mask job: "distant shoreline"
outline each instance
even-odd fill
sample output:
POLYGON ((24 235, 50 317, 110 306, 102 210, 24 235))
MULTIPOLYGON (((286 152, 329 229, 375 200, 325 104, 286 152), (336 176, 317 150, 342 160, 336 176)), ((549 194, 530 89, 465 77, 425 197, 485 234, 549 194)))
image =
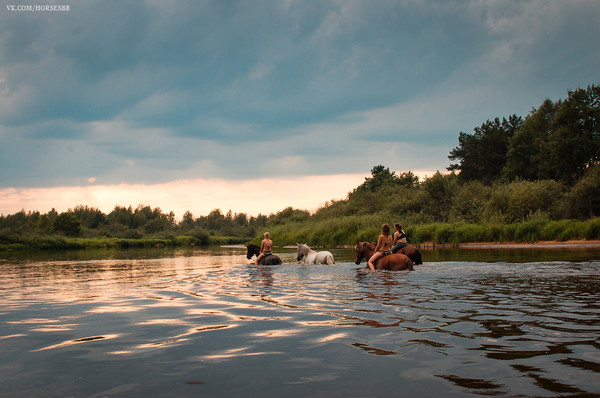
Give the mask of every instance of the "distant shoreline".
MULTIPOLYGON (((551 249, 586 249, 591 248, 596 249, 600 249, 600 240, 568 240, 566 241, 551 241, 525 242, 474 242, 455 244, 437 244, 430 242, 426 242, 413 245, 421 249, 450 249, 454 248, 465 249, 551 249)), ((345 249, 354 248, 354 245, 322 246, 319 245, 310 247, 314 249, 330 248, 345 249)), ((285 245, 280 248, 289 249, 295 249, 296 245, 285 245)))
MULTIPOLYGON (((463 243, 456 245, 446 245, 449 247, 456 247, 462 249, 579 249, 596 248, 600 249, 600 240, 568 240, 566 241, 541 241, 528 243, 526 242, 479 242, 463 243)), ((420 248, 437 248, 441 246, 436 244, 428 243, 419 245, 420 248)))
MULTIPOLYGON (((474 242, 455 244, 444 243, 438 244, 431 242, 426 242, 413 245, 422 250, 449 249, 481 250, 504 249, 530 249, 559 250, 600 249, 600 240, 569 240, 565 241, 548 241, 526 242, 474 242)), ((80 249, 103 248, 154 248, 167 247, 172 248, 178 246, 196 246, 193 244, 188 244, 166 245, 164 240, 156 239, 152 240, 136 239, 112 239, 116 241, 126 241, 127 246, 111 245, 99 246, 91 245, 81 245, 77 247, 68 246, 60 247, 35 248, 24 245, 0 247, 0 252, 9 252, 27 250, 59 250, 80 249), (149 240, 152 244, 148 244, 149 240)), ((331 248, 334 249, 353 249, 355 245, 337 245, 333 246, 325 245, 315 245, 310 248, 317 249, 331 248)), ((233 248, 246 249, 246 244, 226 244, 209 245, 206 247, 217 246, 224 248, 233 248)), ((296 245, 282 245, 273 247, 284 249, 296 249, 296 245)), ((87 243, 93 242, 95 239, 86 240, 87 243)), ((78 241, 77 238, 72 241, 78 241)))

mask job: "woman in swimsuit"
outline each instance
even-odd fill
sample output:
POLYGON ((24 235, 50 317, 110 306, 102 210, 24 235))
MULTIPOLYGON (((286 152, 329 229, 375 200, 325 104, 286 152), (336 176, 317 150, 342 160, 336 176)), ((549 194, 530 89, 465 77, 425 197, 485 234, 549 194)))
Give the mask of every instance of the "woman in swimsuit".
POLYGON ((261 243, 261 246, 260 253, 255 262, 255 265, 259 265, 259 263, 262 258, 272 254, 272 247, 273 243, 270 239, 270 235, 268 231, 264 233, 264 238, 261 243))
POLYGON ((407 246, 407 237, 406 233, 402 230, 402 226, 398 223, 397 222, 394 226, 396 230, 394 234, 394 242, 392 247, 391 250, 392 253, 395 253, 402 249, 403 247, 407 246))
POLYGON ((369 260, 368 265, 371 270, 376 270, 374 265, 378 259, 386 255, 391 254, 390 250, 393 242, 393 239, 390 233, 390 229, 388 223, 382 225, 382 234, 379 236, 375 250, 375 252, 369 260))

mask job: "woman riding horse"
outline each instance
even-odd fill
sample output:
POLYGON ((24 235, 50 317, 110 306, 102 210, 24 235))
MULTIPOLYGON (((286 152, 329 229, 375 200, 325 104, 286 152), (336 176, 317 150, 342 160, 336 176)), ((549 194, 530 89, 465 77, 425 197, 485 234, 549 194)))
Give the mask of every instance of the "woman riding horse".
MULTIPOLYGON (((374 265, 375 269, 398 270, 413 270, 413 264, 410 258, 403 254, 396 253, 384 256, 377 260, 374 265)), ((355 264, 359 265, 363 258, 370 259, 375 251, 375 245, 367 242, 357 242, 355 249, 355 264)))
MULTIPOLYGON (((258 265, 278 265, 283 263, 280 257, 274 254, 272 254, 261 258, 258 265)), ((260 253, 260 248, 258 245, 250 244, 247 247, 247 259, 251 259, 255 255, 258 257, 260 253)))
POLYGON ((391 250, 392 253, 399 253, 404 254, 410 258, 414 265, 419 265, 423 263, 421 254, 419 250, 414 246, 407 244, 407 235, 403 230, 400 224, 396 223, 395 226, 396 231, 394 234, 394 244, 391 250))
POLYGON ((372 256, 368 261, 368 266, 371 270, 375 270, 375 262, 380 258, 391 254, 391 250, 393 239, 390 233, 390 229, 388 224, 384 223, 382 226, 382 232, 378 239, 376 249, 375 247, 375 252, 372 256))
POLYGON ((403 231, 402 227, 399 223, 395 223, 394 226, 396 231, 394 234, 394 241, 391 250, 392 254, 397 252, 404 247, 407 246, 407 236, 405 232, 403 231))

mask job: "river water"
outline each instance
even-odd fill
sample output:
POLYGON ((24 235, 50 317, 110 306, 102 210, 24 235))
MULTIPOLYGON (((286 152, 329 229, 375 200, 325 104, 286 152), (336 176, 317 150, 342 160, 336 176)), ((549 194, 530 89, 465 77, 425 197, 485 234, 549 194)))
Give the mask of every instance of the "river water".
POLYGON ((284 264, 276 266, 250 265, 242 248, 220 248, 211 250, 170 250, 90 251, 44 254, 4 254, 0 261, 0 397, 168 397, 172 396, 247 397, 272 396, 279 397, 520 396, 600 396, 600 254, 597 250, 555 251, 428 250, 423 252, 425 263, 412 272, 367 271, 354 263, 352 249, 332 249, 337 265, 298 265, 292 252, 282 253, 284 264))

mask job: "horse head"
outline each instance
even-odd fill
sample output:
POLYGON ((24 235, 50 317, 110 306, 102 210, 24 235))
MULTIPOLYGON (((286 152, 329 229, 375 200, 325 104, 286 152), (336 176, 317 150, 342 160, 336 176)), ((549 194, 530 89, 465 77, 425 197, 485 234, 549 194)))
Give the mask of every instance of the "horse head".
POLYGON ((355 264, 359 265, 361 261, 364 257, 364 246, 362 242, 357 241, 355 248, 355 264))
POLYGON ((251 259, 253 257, 251 256, 258 255, 260 252, 260 247, 257 247, 259 246, 253 244, 249 244, 248 246, 247 244, 247 259, 251 259))
POLYGON ((372 255, 374 250, 373 246, 367 242, 363 242, 357 241, 357 243, 355 247, 355 264, 359 265, 363 258, 369 259, 372 255))
POLYGON ((303 257, 307 254, 308 250, 307 251, 308 247, 306 244, 298 244, 297 242, 297 261, 301 261, 303 257))

